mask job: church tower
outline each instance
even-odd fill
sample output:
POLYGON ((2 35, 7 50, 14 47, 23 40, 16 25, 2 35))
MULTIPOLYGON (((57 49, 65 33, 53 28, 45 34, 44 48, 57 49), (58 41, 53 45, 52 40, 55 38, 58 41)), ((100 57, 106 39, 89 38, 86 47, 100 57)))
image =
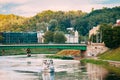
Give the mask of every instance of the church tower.
POLYGON ((75 33, 75 37, 78 37, 78 31, 76 29, 75 33))
POLYGON ((74 34, 75 38, 74 37, 74 42, 77 43, 79 42, 79 34, 77 30, 76 30, 74 34))

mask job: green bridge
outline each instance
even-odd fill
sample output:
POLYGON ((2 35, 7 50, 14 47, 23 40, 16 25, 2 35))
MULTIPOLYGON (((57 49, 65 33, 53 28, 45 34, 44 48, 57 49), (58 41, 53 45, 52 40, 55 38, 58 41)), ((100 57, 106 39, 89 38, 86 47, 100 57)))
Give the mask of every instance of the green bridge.
POLYGON ((1 44, 0 47, 0 49, 12 49, 25 48, 51 48, 64 49, 74 49, 84 51, 88 50, 87 49, 87 45, 85 44, 15 44, 5 45, 1 44))

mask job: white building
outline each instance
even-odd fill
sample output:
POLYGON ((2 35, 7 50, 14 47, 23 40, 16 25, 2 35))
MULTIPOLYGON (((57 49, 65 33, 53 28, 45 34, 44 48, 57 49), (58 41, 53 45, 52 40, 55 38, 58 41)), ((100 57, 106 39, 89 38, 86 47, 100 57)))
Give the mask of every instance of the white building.
MULTIPOLYGON (((79 43, 79 35, 77 30, 73 33, 75 34, 65 34, 66 39, 67 37, 66 43, 79 43)), ((43 35, 44 37, 44 32, 40 31, 37 32, 38 43, 44 43, 44 40, 43 35)))
POLYGON ((79 43, 79 35, 77 29, 74 33, 74 35, 70 34, 65 34, 66 39, 67 37, 66 43, 79 43))
POLYGON ((116 23, 117 24, 113 25, 113 27, 120 26, 120 19, 118 19, 117 21, 116 19, 116 23))
POLYGON ((39 31, 37 33, 38 43, 44 43, 44 38, 43 37, 44 33, 39 31))

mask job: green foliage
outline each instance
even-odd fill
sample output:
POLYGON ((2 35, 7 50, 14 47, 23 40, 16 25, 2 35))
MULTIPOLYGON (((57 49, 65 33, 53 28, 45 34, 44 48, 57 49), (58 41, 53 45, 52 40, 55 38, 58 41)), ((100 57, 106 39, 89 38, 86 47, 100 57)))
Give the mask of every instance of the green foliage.
POLYGON ((102 33, 102 39, 104 40, 102 40, 105 44, 107 47, 112 48, 116 48, 120 46, 120 26, 113 26, 105 24, 102 24, 100 28, 100 30, 102 33))
MULTIPOLYGON (((90 59, 82 59, 81 62, 84 63, 90 63, 98 65, 101 65, 105 68, 111 73, 114 73, 115 75, 120 76, 120 68, 115 67, 110 65, 107 61, 98 60, 90 59)), ((106 80, 106 79, 105 78, 105 80, 106 80)))
POLYGON ((106 65, 110 64, 106 61, 99 60, 89 59, 81 59, 83 60, 79 60, 83 63, 91 63, 99 65, 106 65))
POLYGON ((71 56, 63 56, 62 59, 65 60, 72 60, 75 59, 71 56))
POLYGON ((13 31, 14 32, 18 31, 22 31, 23 26, 22 25, 29 19, 27 18, 26 18, 18 16, 12 14, 8 15, 4 15, 0 14, 0 32, 9 31, 13 31))
POLYGON ((49 31, 45 32, 45 33, 43 37, 44 37, 44 42, 47 43, 65 43, 66 39, 66 38, 63 32, 59 31, 54 32, 50 31, 49 31))
POLYGON ((44 36, 42 37, 44 37, 44 41, 45 43, 49 43, 53 42, 53 35, 54 33, 50 31, 46 31, 48 32, 45 32, 44 36))
POLYGON ((93 10, 92 12, 88 13, 83 12, 79 10, 77 11, 70 11, 66 12, 62 11, 55 11, 47 10, 37 14, 38 15, 32 16, 34 17, 26 18, 22 17, 11 14, 12 15, 1 15, 0 13, 0 32, 9 31, 17 32, 26 31, 36 31, 41 30, 46 31, 46 26, 48 25, 50 30, 52 31, 59 30, 65 32, 67 31, 66 28, 71 27, 75 28, 74 29, 79 31, 79 35, 80 34, 83 36, 87 35, 87 34, 92 27, 102 23, 108 23, 106 24, 110 23, 113 24, 117 21, 115 20, 120 18, 120 7, 115 7, 113 8, 105 8, 97 10, 93 10))
MULTIPOLYGON (((56 31, 57 30, 58 22, 57 20, 53 19, 52 18, 49 22, 49 30, 52 31, 56 31)), ((58 30, 59 30, 59 29, 58 28, 58 30)))
POLYGON ((46 32, 47 31, 48 23, 42 22, 41 23, 37 23, 36 26, 37 28, 36 29, 37 31, 41 31, 46 32))
POLYGON ((91 28, 93 28, 93 27, 103 23, 111 24, 109 23, 114 24, 115 24, 116 20, 116 19, 120 19, 120 14, 119 16, 120 12, 120 5, 119 7, 109 8, 100 9, 92 11, 91 13, 87 14, 81 18, 81 17, 76 19, 76 23, 75 28, 79 30, 80 32, 79 33, 83 35, 86 35, 91 28))
POLYGON ((54 43, 65 43, 66 39, 66 38, 63 32, 59 31, 56 31, 54 34, 53 41, 54 39, 54 43))
POLYGON ((76 23, 76 18, 80 17, 85 15, 86 13, 83 12, 78 10, 79 11, 71 11, 65 12, 61 11, 57 11, 45 10, 47 11, 42 11, 44 12, 39 13, 33 17, 31 18, 27 21, 28 23, 24 25, 30 28, 27 28, 30 30, 28 31, 34 30, 38 30, 37 28, 38 26, 36 25, 40 23, 43 22, 47 23, 50 31, 54 31, 58 30, 61 31, 66 32, 66 28, 70 27, 74 27, 76 23))
POLYGON ((96 43, 96 35, 92 34, 90 38, 90 42, 91 41, 95 43, 96 43))
POLYGON ((49 58, 58 59, 69 60, 73 60, 74 58, 70 56, 66 56, 54 55, 48 55, 45 57, 49 58))
POLYGON ((0 35, 0 44, 1 42, 4 38, 3 39, 2 35, 0 35))
POLYGON ((100 55, 99 56, 100 59, 111 60, 116 61, 120 61, 120 47, 115 49, 110 49, 110 50, 100 55))
POLYGON ((116 48, 120 46, 120 26, 117 26, 113 28, 113 35, 112 39, 113 41, 112 42, 113 48, 116 48))
POLYGON ((52 58, 57 59, 61 59, 61 56, 55 55, 46 55, 47 58, 52 58))

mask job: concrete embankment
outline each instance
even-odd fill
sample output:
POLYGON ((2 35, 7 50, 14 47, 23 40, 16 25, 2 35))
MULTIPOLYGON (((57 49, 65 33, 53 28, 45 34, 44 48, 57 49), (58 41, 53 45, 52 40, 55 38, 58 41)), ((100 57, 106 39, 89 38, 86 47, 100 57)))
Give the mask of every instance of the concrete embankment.
POLYGON ((108 50, 107 46, 106 48, 105 45, 102 43, 97 44, 99 43, 97 43, 93 43, 95 44, 87 45, 87 52, 86 56, 97 56, 97 55, 102 53, 108 50))

